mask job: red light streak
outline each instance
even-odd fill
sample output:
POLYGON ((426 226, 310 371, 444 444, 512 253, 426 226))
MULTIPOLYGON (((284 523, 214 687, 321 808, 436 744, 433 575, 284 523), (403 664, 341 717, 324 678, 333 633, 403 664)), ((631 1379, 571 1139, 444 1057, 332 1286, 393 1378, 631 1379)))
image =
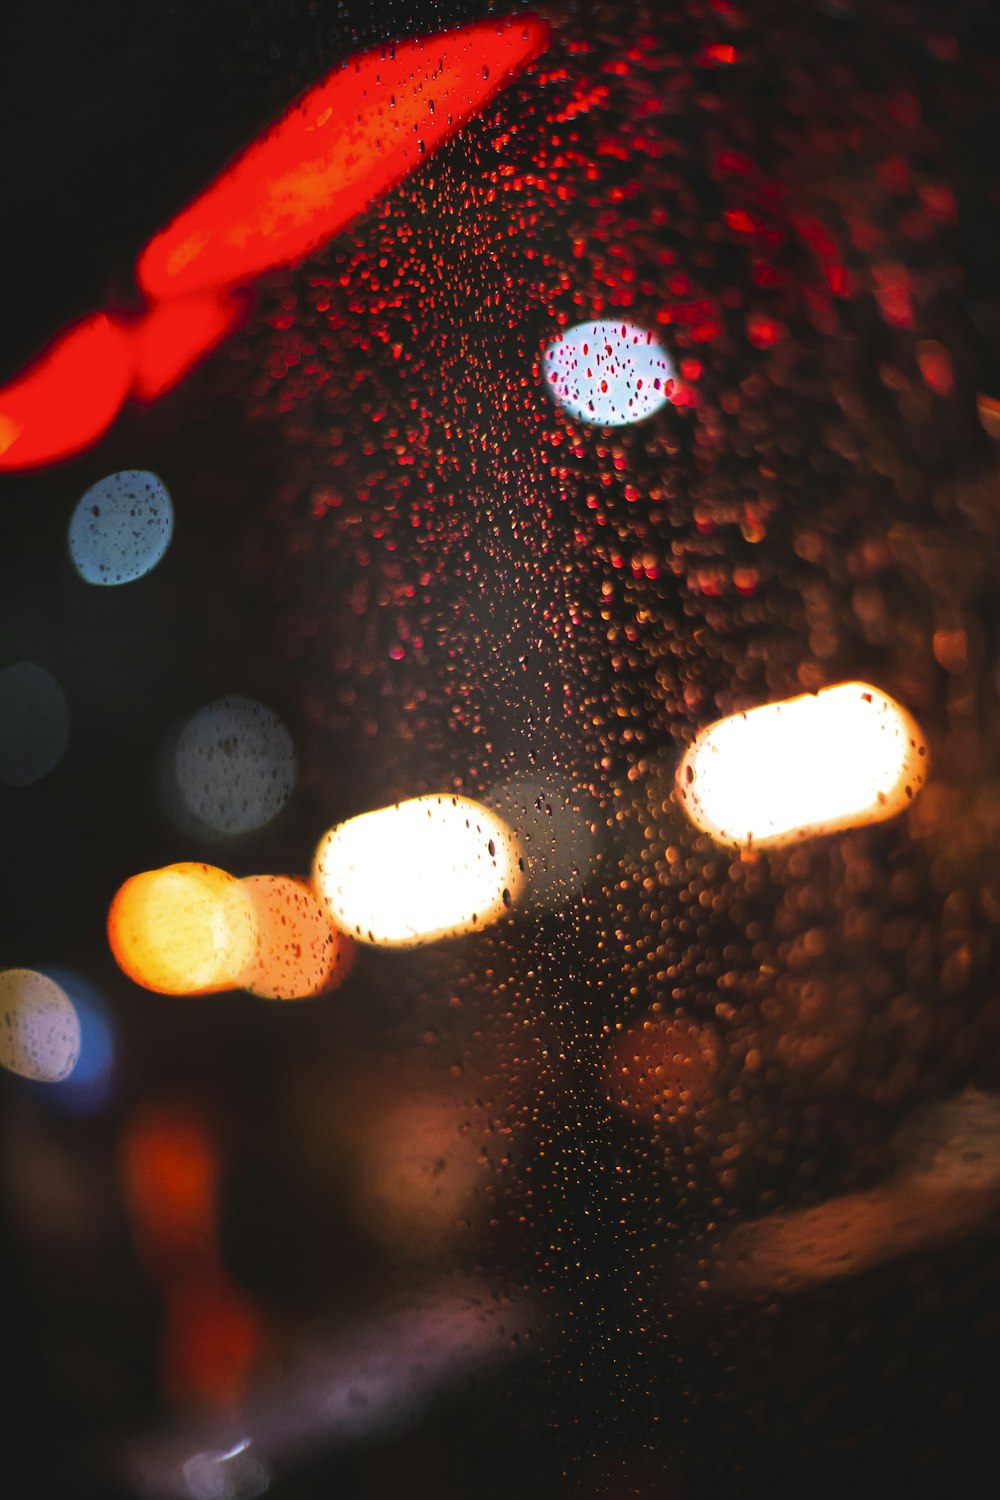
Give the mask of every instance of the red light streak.
POLYGON ((378 49, 346 61, 267 130, 145 248, 135 266, 138 283, 152 307, 135 321, 95 313, 59 336, 40 358, 0 391, 0 471, 37 468, 77 454, 103 436, 128 396, 150 402, 172 387, 237 325, 246 304, 226 292, 276 267, 298 260, 322 245, 451 136, 546 46, 551 32, 544 20, 526 16, 480 23, 378 49))
POLYGON ((290 109, 144 249, 137 262, 137 281, 148 298, 157 299, 243 283, 277 266, 301 259, 326 241, 411 170, 496 94, 510 76, 540 53, 549 38, 548 26, 534 17, 473 24, 457 30, 381 48, 347 62, 290 109))
POLYGON ((230 294, 211 293, 177 299, 154 306, 132 329, 134 344, 134 371, 131 389, 132 398, 142 402, 152 402, 172 388, 237 327, 247 310, 247 299, 230 294))
POLYGON ((127 331, 104 313, 90 316, 61 334, 34 363, 0 391, 0 470, 17 470, 42 466, 70 456, 93 444, 108 429, 126 399, 132 376, 132 343, 127 331))

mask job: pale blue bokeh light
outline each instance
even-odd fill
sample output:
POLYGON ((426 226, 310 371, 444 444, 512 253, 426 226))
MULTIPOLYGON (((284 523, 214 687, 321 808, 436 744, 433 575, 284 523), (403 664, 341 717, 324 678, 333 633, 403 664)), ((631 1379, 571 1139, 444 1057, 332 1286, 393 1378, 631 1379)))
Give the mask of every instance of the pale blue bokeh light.
POLYGON ((164 557, 172 537, 174 520, 171 499, 163 481, 150 471, 126 470, 108 475, 86 491, 78 503, 70 521, 68 541, 71 558, 78 573, 89 584, 113 586, 135 581, 149 573, 164 557))
POLYGON ((652 332, 622 321, 600 320, 579 324, 562 334, 545 348, 542 363, 546 383, 556 403, 576 419, 590 425, 609 427, 627 425, 647 418, 668 401, 676 375, 672 361, 652 332))

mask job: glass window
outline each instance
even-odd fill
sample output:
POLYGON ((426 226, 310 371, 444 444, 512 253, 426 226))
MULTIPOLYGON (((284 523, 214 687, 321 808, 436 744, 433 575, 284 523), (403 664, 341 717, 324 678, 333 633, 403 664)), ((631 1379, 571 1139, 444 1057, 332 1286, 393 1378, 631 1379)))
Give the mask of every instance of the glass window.
POLYGON ((233 1500, 413 1494, 435 1500, 732 1496, 968 1487, 991 1458, 1000 1191, 998 447, 1000 432, 996 31, 989 4, 913 0, 578 5, 505 12, 490 4, 99 2, 69 16, 21 5, 6 50, 4 349, 0 377, 0 824, 7 869, 0 1004, 0 1176, 8 1365, 5 1462, 44 1496, 233 1500))

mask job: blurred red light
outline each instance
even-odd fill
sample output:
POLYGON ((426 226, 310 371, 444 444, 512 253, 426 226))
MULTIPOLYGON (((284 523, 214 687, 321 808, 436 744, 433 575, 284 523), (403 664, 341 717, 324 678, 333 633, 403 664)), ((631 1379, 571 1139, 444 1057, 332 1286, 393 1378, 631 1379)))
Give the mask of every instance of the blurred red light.
POLYGON ((214 1146, 200 1123, 181 1112, 152 1107, 130 1122, 123 1146, 122 1165, 123 1184, 138 1248, 147 1266, 153 1269, 172 1263, 215 1254, 215 1196, 217 1164, 214 1146))
POLYGON ((199 362, 204 358, 238 325, 246 310, 247 300, 230 294, 213 293, 175 299, 152 307, 133 328, 134 350, 134 368, 131 393, 138 401, 152 402, 174 386, 199 362))
POLYGON ((516 72, 543 51, 550 33, 546 22, 527 16, 482 23, 394 45, 347 61, 288 111, 144 249, 136 266, 137 282, 154 306, 140 321, 127 325, 103 313, 91 316, 58 337, 38 361, 0 391, 0 471, 28 469, 71 456, 92 444, 108 429, 128 395, 150 402, 172 387, 237 324, 244 304, 219 293, 302 257, 323 244, 480 110, 516 72))
POLYGON ((136 263, 139 286, 152 300, 240 284, 268 270, 299 259, 324 243, 483 107, 513 73, 539 54, 550 35, 547 25, 534 17, 522 17, 470 25, 444 34, 399 43, 350 60, 302 98, 147 246, 136 263))
POLYGON ((132 373, 132 341, 126 329, 104 313, 90 316, 60 335, 36 361, 0 391, 0 470, 22 470, 44 465, 73 455, 97 440, 110 426, 128 394, 132 373))
POLYGON ((161 1360, 162 1383, 167 1400, 179 1404, 194 1402, 216 1407, 229 1408, 242 1394, 260 1344, 260 1318, 253 1304, 219 1273, 211 1272, 169 1290, 161 1360))

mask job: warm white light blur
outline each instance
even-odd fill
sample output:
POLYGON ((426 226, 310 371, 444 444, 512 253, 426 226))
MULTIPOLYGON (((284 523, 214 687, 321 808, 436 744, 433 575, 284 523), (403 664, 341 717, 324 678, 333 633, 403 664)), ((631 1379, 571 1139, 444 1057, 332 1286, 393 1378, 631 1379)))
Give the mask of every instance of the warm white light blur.
POLYGON ((928 767, 925 739, 912 717, 889 696, 864 683, 850 682, 722 719, 700 732, 680 763, 676 780, 678 795, 691 820, 717 842, 738 846, 771 845, 885 820, 903 811, 925 783, 928 767))
POLYGON ((200 863, 183 863, 137 874, 126 881, 116 894, 108 916, 108 938, 116 962, 134 982, 153 991, 169 994, 203 994, 237 987, 256 954, 256 919, 252 900, 235 878, 219 868, 200 863))
POLYGON ((494 812, 465 797, 438 795, 417 798, 356 817, 326 833, 317 850, 313 873, 314 886, 338 926, 365 943, 390 947, 408 947, 474 931, 500 918, 518 895, 523 881, 521 853, 514 833, 494 812))

